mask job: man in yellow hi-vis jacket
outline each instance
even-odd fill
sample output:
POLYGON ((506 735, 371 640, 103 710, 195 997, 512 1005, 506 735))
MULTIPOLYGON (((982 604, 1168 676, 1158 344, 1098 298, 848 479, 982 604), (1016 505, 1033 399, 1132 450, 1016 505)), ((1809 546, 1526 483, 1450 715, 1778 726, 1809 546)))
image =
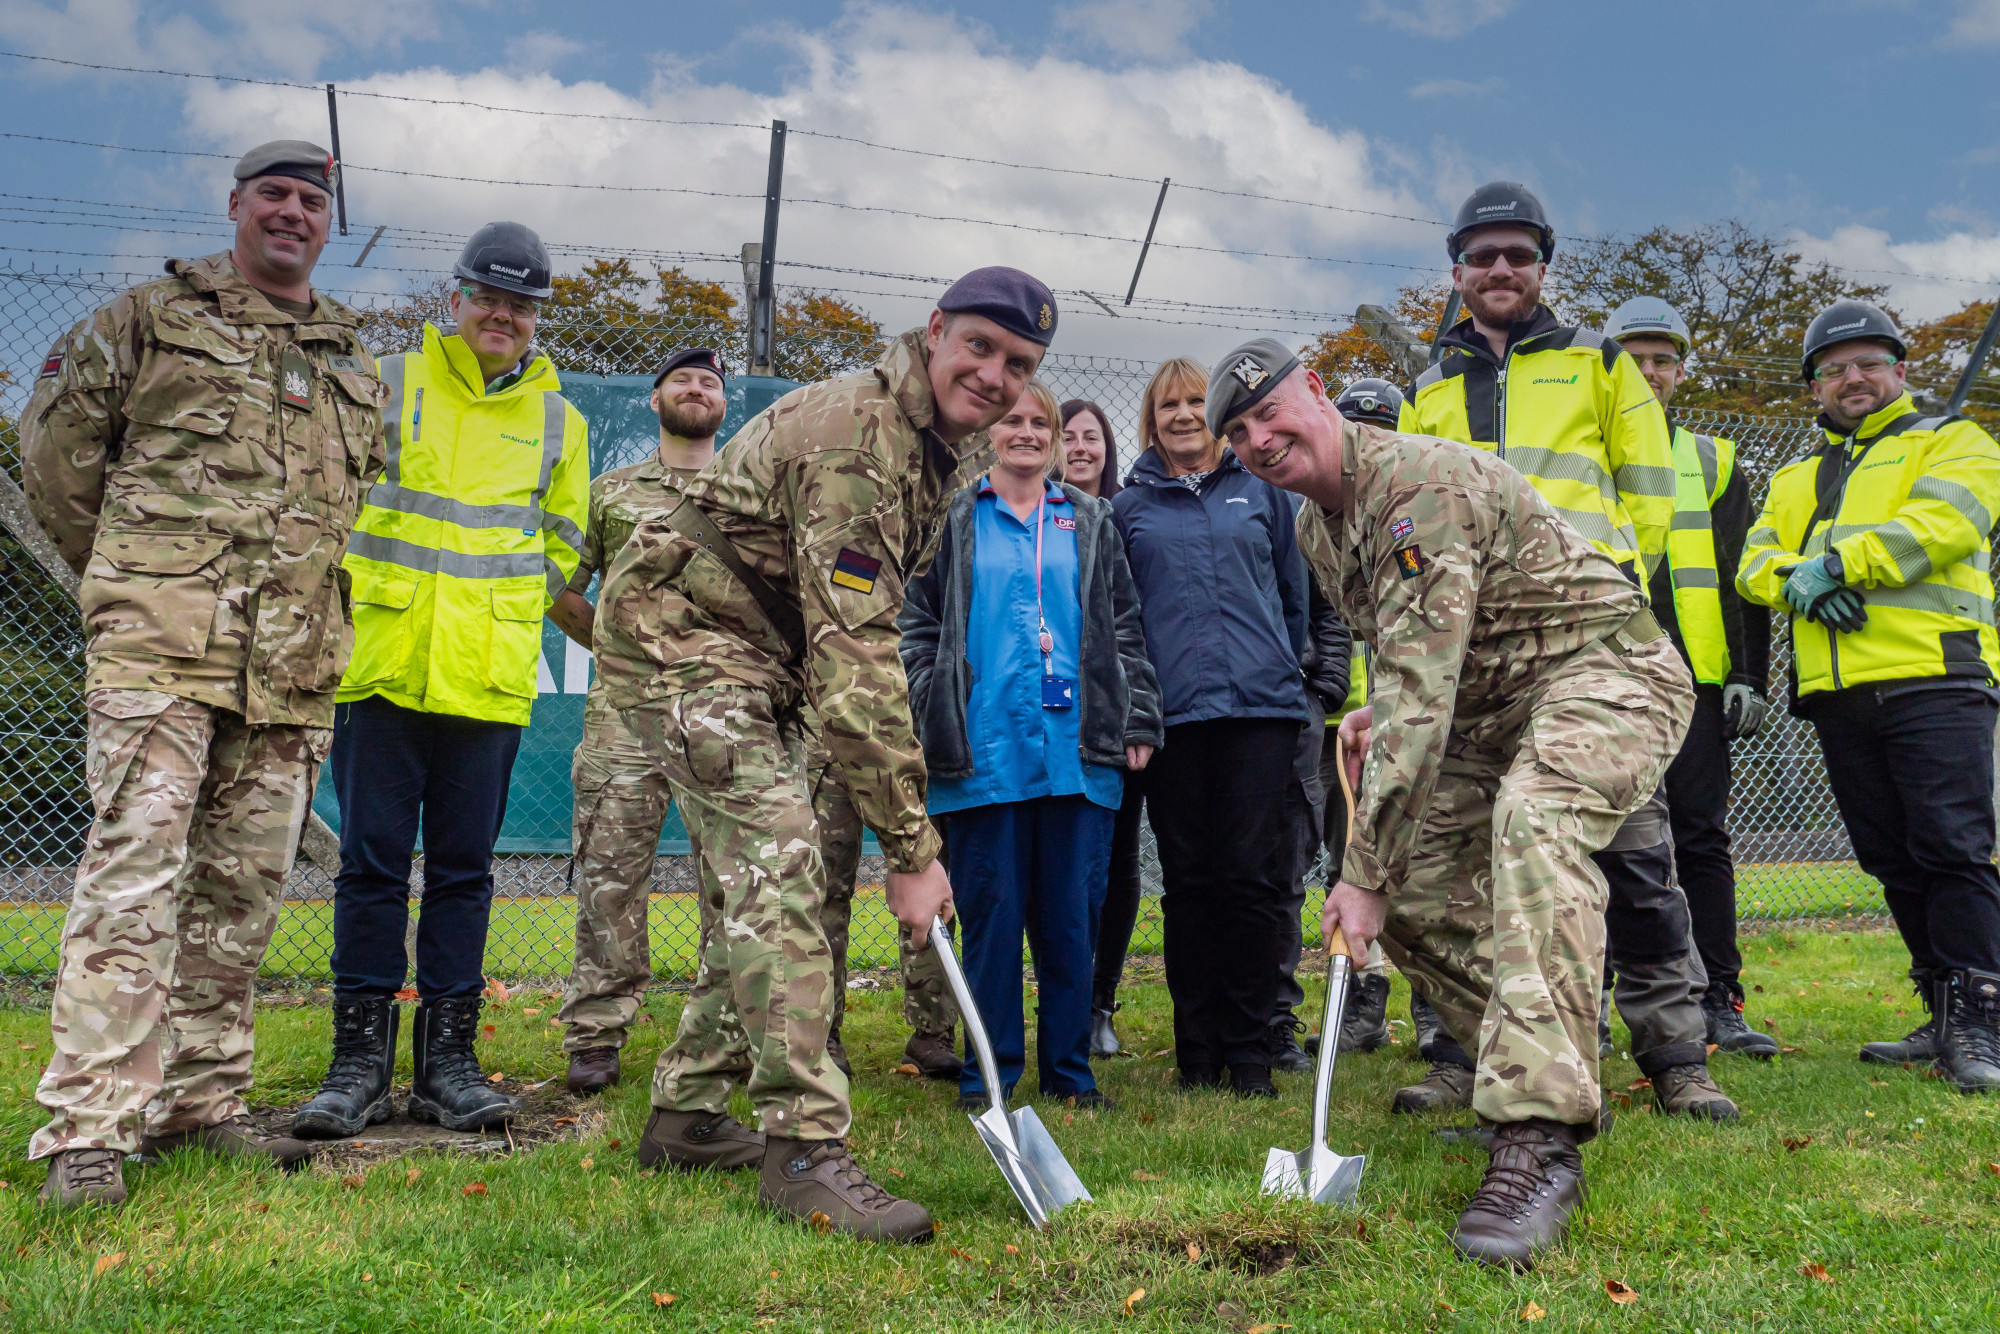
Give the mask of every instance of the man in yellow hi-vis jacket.
MULTIPOLYGON (((1664 411, 1630 355, 1599 330, 1562 325, 1540 301, 1542 281, 1556 238, 1539 198, 1517 182, 1492 182, 1475 191, 1459 209, 1446 244, 1468 317, 1441 336, 1441 356, 1416 382, 1399 415, 1402 432, 1437 436, 1494 451, 1521 472, 1563 520, 1616 563, 1642 588, 1665 554, 1675 506, 1675 471, 1664 411)), ((1688 903, 1675 881, 1664 789, 1636 811, 1594 860, 1610 886, 1605 928, 1619 1009, 1632 1031, 1632 1057, 1652 1083, 1659 1109, 1717 1121, 1736 1120, 1738 1108, 1716 1087, 1707 1070, 1706 1025, 1699 1003, 1708 983, 1692 939, 1688 903)), ((1432 1063, 1426 1079, 1397 1093, 1395 1111, 1470 1106, 1473 1062, 1454 1034, 1442 1033, 1419 1048, 1432 1063)), ((1430 1017, 1412 1009, 1421 1035, 1430 1017)))
POLYGON ((1774 476, 1762 515, 1748 537, 1736 585, 1746 598, 1791 613, 1794 711, 1810 719, 1818 737, 1843 823, 1862 868, 1878 878, 1912 958, 1911 977, 1932 1018, 1900 1042, 1869 1043, 1863 1061, 1938 1066, 1964 1093, 2000 1091, 2000 875, 1994 868, 1993 748, 2000 675, 1988 541, 2000 506, 2000 445, 1974 422, 1920 412, 1905 389, 1905 344, 1893 321, 1870 303, 1842 299, 1825 309, 1807 328, 1801 369, 1821 406, 1822 446, 1774 476))
POLYGON ((587 514, 590 469, 585 418, 561 396, 556 370, 530 346, 541 300, 552 294, 548 254, 532 230, 504 221, 476 231, 456 264, 451 336, 426 323, 421 352, 383 358, 378 369, 393 394, 385 411, 386 471, 368 495, 345 559, 354 605, 355 652, 338 690, 331 768, 341 812, 341 857, 334 912, 334 1052, 320 1092, 295 1115, 295 1135, 346 1138, 394 1114, 389 1092, 398 1024, 397 993, 405 984, 411 853, 421 834, 426 869, 417 935, 411 1117, 456 1130, 486 1129, 513 1117, 520 1104, 487 1083, 474 1053, 492 889, 491 858, 504 816, 514 758, 537 693, 543 615, 577 568, 587 514))

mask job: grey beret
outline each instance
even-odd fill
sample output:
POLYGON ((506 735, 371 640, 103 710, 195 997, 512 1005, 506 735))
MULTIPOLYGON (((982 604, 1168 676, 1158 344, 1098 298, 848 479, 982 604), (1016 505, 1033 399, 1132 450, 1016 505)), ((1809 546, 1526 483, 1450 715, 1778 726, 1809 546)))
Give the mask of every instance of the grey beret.
POLYGON ((240 182, 266 176, 284 176, 303 180, 331 194, 338 179, 339 166, 326 150, 310 142, 297 140, 278 140, 254 147, 241 158, 234 169, 234 178, 240 182))
POLYGON ((1247 341, 1233 349, 1214 365, 1209 374, 1205 411, 1206 423, 1211 434, 1221 437, 1227 423, 1259 402, 1300 363, 1298 356, 1276 339, 1264 337, 1247 341))

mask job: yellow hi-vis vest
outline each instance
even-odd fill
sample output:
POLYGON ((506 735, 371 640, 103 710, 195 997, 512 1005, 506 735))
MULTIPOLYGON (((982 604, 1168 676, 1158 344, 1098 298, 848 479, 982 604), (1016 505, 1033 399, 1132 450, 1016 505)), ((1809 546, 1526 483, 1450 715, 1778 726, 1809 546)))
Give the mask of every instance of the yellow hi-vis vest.
POLYGON ((526 725, 537 691, 544 612, 577 568, 588 514, 589 461, 586 420, 559 392, 559 378, 546 358, 536 355, 518 379, 489 396, 476 358, 464 341, 425 324, 422 352, 383 357, 378 371, 393 393, 383 415, 387 449, 385 473, 367 495, 344 561, 352 582, 355 651, 335 697, 341 703, 376 695, 413 710, 526 725))
POLYGON ((1726 685, 1731 665, 1721 611, 1717 560, 1713 535, 1712 507, 1734 475, 1735 447, 1732 441, 1675 428, 1672 445, 1676 476, 1675 508, 1667 545, 1668 570, 1680 638, 1698 683, 1726 685))
POLYGON ((1797 697, 1873 682, 1955 676, 1990 682, 2000 678, 2000 643, 1996 643, 1988 541, 2000 503, 2000 445, 1974 422, 1919 414, 1906 393, 1843 438, 1829 431, 1822 449, 1775 474, 1760 518, 1748 535, 1736 586, 1745 597, 1772 608, 1787 609, 1781 592, 1791 567, 1830 550, 1839 553, 1847 583, 1862 593, 1868 621, 1857 633, 1842 634, 1794 615, 1792 627, 1797 697))

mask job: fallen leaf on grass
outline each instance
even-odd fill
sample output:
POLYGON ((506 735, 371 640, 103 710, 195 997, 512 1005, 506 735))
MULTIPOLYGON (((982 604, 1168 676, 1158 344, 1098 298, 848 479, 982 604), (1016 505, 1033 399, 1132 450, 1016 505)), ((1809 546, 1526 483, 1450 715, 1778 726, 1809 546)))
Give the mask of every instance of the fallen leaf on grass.
POLYGON ((1192 1263, 1198 1263, 1202 1253, 1201 1247, 1193 1242, 1188 1242, 1186 1248, 1187 1259, 1192 1263))
POLYGON ((418 994, 415 988, 406 986, 396 993, 395 999, 401 1002, 415 1002, 418 998, 418 994))
POLYGON ((1122 1313, 1127 1316, 1133 1316, 1136 1306, 1146 1295, 1146 1289, 1140 1288, 1130 1293, 1124 1300, 1122 1304, 1122 1313))
POLYGON ((496 1007, 504 1006, 508 1001, 510 994, 509 990, 504 981, 493 979, 488 981, 484 990, 484 994, 488 1002, 496 1007))
POLYGON ((534 1017, 538 1016, 542 1013, 541 1008, 524 1008, 521 1013, 526 1017, 534 1017))
POLYGON ((589 1157, 585 1157, 580 1162, 579 1166, 583 1171, 588 1172, 592 1170, 594 1166, 594 1160, 589 1157))
POLYGON ((1163 1177, 1151 1174, 1142 1169, 1134 1169, 1130 1178, 1137 1181, 1152 1182, 1162 1181, 1163 1177))
POLYGON ((551 1124, 557 1127, 577 1124, 579 1119, 575 1116, 563 1116, 555 1119, 551 1124))
POLYGON ((1612 1101, 1622 1108, 1629 1109, 1634 1105, 1629 1093, 1621 1091, 1612 1094, 1612 1101))
POLYGON ((622 1143, 621 1139, 617 1137, 613 1137, 608 1143, 608 1148, 612 1150, 616 1150, 620 1148, 622 1143))
POLYGON ((1006 1253, 1010 1255, 1019 1255, 1019 1247, 1009 1244, 1004 1247, 1006 1253))
POLYGON ((361 1282, 366 1283, 371 1283, 373 1277, 372 1272, 365 1272, 361 1279, 361 1282))
POLYGON ((1074 1114, 1065 1114, 1062 1120, 1063 1125, 1068 1126, 1074 1123, 1074 1114))
POLYGON ((1243 1334, 1271 1334, 1272 1331, 1293 1328, 1288 1324, 1259 1323, 1248 1327, 1243 1334))
POLYGON ((1835 1281, 1823 1265, 1815 1262, 1809 1262, 1799 1266, 1798 1272, 1820 1282, 1831 1283, 1835 1281))
POLYGON ((121 1266, 127 1261, 127 1253, 122 1251, 98 1257, 93 1268, 93 1276, 99 1276, 111 1270, 121 1266))
POLYGON ((1755 993, 1761 994, 1765 991, 1761 984, 1757 984, 1752 986, 1752 991, 1755 993))
POLYGON ((1814 1142, 1810 1136, 1804 1136, 1796 1138, 1787 1138, 1782 1141, 1784 1148, 1789 1152, 1796 1152, 1814 1142))
POLYGON ((1358 1240, 1365 1242, 1369 1239, 1369 1236, 1366 1224, 1365 1219, 1357 1218, 1355 1222, 1355 1235, 1358 1240))
POLYGON ((1774 1033, 1778 1031, 1777 1027, 1773 1021, 1767 1017, 1762 1020, 1764 1027, 1768 1030, 1774 1033))
POLYGON ((1634 1081, 1627 1086, 1629 1091, 1639 1091, 1648 1090, 1653 1087, 1652 1082, 1649 1078, 1642 1077, 1634 1081))
POLYGON ((358 1174, 348 1174, 343 1177, 343 1186, 349 1189, 362 1189, 365 1183, 365 1176, 358 1174))
POLYGON ((474 1182, 462 1187, 462 1196, 486 1196, 488 1192, 487 1186, 482 1182, 474 1182))
POLYGON ((1524 1321, 1538 1321, 1544 1318, 1547 1314, 1544 1308, 1531 1300, 1519 1313, 1519 1318, 1524 1321))
POLYGON ((1148 1059, 1160 1058, 1169 1055, 1173 1048, 1165 1048, 1149 1053, 1148 1059))
POLYGON ((948 1253, 957 1258, 970 1262, 975 1262, 975 1257, 962 1249, 955 1247, 947 1247, 948 1253))
POLYGON ((883 1170, 888 1174, 896 1177, 900 1179, 904 1178, 905 1174, 900 1170, 892 1168, 884 1168, 883 1170))
POLYGON ((405 1173, 405 1182, 406 1186, 414 1186, 422 1175, 422 1168, 412 1167, 405 1173))
POLYGON ((552 1017, 547 1021, 549 1027, 560 1027, 560 1022, 559 1018, 552 1017))
POLYGON ((496 1027, 492 1024, 484 1024, 481 1031, 484 1038, 491 1039, 496 1036, 496 1027))
POLYGON ((922 1078, 922 1073, 921 1069, 913 1063, 906 1062, 896 1067, 894 1073, 912 1078, 922 1078))
POLYGON ((1995 1175, 2000 1177, 2000 1163, 1988 1163, 1989 1171, 1995 1175))
POLYGON ((25 1051, 31 1051, 36 1050, 37 1044, 31 1043, 18 1043, 19 1049, 25 1051))
POLYGON ((1628 1305, 1636 1303, 1638 1296, 1637 1292, 1620 1281, 1613 1279, 1607 1279, 1604 1285, 1608 1296, 1613 1303, 1621 1305, 1628 1305))
POLYGON ((260 1213, 268 1213, 270 1207, 268 1202, 254 1202, 246 1206, 248 1211, 260 1213))
POLYGON ((671 1293, 662 1293, 656 1292, 651 1294, 652 1302, 658 1307, 668 1306, 676 1300, 676 1295, 671 1293))
POLYGON ((1151 1113, 1142 1113, 1139 1118, 1141 1123, 1151 1123, 1156 1119, 1151 1113))
POLYGON ((12 1189, 10 1181, 0 1180, 0 1190, 12 1189))
POLYGON ((825 1235, 831 1232, 833 1224, 830 1216, 822 1211, 814 1210, 807 1220, 809 1225, 814 1232, 825 1235))

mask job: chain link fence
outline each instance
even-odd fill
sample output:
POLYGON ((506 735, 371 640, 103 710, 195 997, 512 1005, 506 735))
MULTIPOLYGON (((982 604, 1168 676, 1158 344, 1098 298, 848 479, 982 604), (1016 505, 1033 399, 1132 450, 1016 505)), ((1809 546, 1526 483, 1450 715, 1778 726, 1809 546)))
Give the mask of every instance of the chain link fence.
MULTIPOLYGON (((0 908, 0 979, 44 983, 54 970, 74 868, 92 813, 83 775, 82 641, 74 603, 9 531, 0 526, 0 908)), ((1853 864, 1809 726, 1778 709, 1761 737, 1737 746, 1732 818, 1738 859, 1740 912, 1745 922, 1878 918, 1885 912, 1880 887, 1853 864)), ((492 976, 550 981, 568 973, 575 928, 567 809, 531 812, 543 837, 502 844, 486 966, 492 976)), ((18 481, 15 425, 45 351, 65 329, 142 275, 58 275, 0 271, 0 463, 18 481)), ((740 366, 745 333, 740 316, 705 312, 695 321, 668 311, 550 311, 537 332, 540 343, 572 354, 595 374, 648 374, 666 348, 687 340, 723 341, 732 366, 740 366)), ((287 906, 264 969, 274 979, 323 979, 331 944, 332 856, 310 842, 287 884, 287 906)), ((666 984, 690 979, 697 957, 696 877, 672 816, 654 871, 650 919, 654 973, 666 984)), ((1082 398, 1101 404, 1113 427, 1121 473, 1134 462, 1141 395, 1153 366, 1130 359, 1050 355, 1041 373, 1059 399, 1082 398)), ((1691 413, 1684 425, 1733 439, 1758 491, 1777 468, 1813 446, 1813 427, 1805 420, 1691 413)), ((778 362, 823 369, 872 362, 881 339, 865 328, 787 328, 780 322, 778 362)), ((895 963, 895 926, 880 897, 881 861, 865 857, 850 949, 853 967, 882 967, 895 963)), ((370 342, 381 353, 413 348, 440 294, 414 299, 365 298, 370 342)), ((542 769, 556 782, 528 789, 568 792, 567 772, 578 729, 538 728, 538 745, 523 748, 515 790, 542 769)), ((1142 955, 1160 950, 1157 863, 1148 830, 1141 850, 1148 897, 1132 948, 1142 955)), ((652 447, 649 434, 607 432, 592 444, 594 471, 630 464, 652 447)), ((577 650, 554 668, 537 710, 582 692, 588 660, 577 650)), ((1788 644, 1773 644, 1773 678, 1782 694, 1788 644)), ((1312 871, 1311 920, 1327 867, 1312 871)), ((421 890, 420 859, 412 889, 421 890)))

